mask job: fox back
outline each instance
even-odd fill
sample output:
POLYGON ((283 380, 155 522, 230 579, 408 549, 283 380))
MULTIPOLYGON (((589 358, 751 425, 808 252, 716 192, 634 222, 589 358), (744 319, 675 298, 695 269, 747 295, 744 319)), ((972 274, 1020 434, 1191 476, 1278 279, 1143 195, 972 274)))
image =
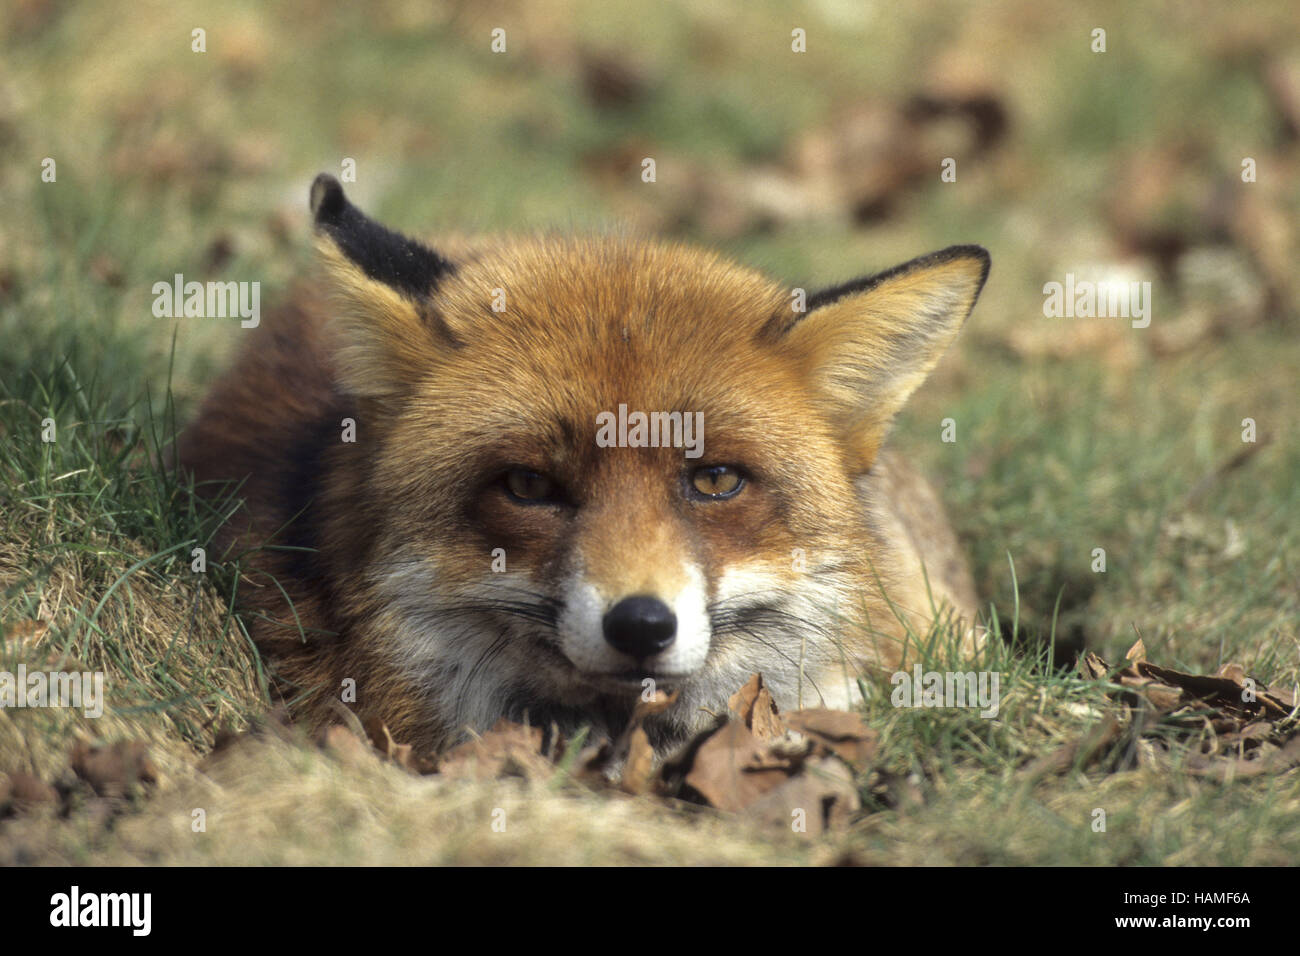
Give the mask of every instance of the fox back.
POLYGON ((398 739, 432 750, 503 718, 618 733, 648 685, 678 696, 647 728, 662 749, 711 720, 752 672, 761 672, 780 706, 847 706, 865 669, 899 666, 908 638, 948 615, 973 647, 975 599, 966 567, 938 500, 916 473, 883 446, 892 418, 955 338, 983 286, 990 260, 978 246, 953 247, 882 273, 802 298, 764 275, 689 246, 612 237, 543 236, 432 248, 377 225, 349 203, 336 180, 322 175, 311 194, 322 276, 264 322, 181 439, 181 460, 206 495, 234 491, 243 504, 223 528, 221 544, 243 556, 240 608, 287 694, 310 721, 325 721, 342 694, 364 720, 382 720, 398 739))

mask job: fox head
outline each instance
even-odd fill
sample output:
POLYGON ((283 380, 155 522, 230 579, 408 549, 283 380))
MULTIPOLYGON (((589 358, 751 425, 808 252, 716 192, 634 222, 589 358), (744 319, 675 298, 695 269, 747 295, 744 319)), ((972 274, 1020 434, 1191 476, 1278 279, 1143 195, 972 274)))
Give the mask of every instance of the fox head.
POLYGON ((321 175, 312 186, 311 203, 330 296, 331 339, 337 380, 356 406, 358 442, 335 451, 355 468, 346 492, 368 541, 353 575, 372 625, 374 649, 424 689, 436 718, 449 727, 490 724, 499 716, 615 725, 650 683, 679 695, 659 733, 682 732, 759 670, 783 706, 842 703, 857 667, 897 659, 897 649, 884 648, 891 546, 864 506, 859 483, 876 461, 892 419, 958 334, 986 279, 990 257, 978 246, 956 246, 805 298, 760 274, 694 248, 620 238, 536 237, 441 253, 374 223, 349 203, 336 179, 321 175))

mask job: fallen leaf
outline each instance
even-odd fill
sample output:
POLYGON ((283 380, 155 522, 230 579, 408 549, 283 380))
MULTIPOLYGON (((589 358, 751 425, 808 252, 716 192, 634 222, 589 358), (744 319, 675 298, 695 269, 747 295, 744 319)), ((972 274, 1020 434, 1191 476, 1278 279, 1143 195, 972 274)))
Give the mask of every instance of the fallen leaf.
POLYGON ((1196 775, 1226 781, 1239 777, 1248 777, 1271 773, 1279 773, 1300 765, 1300 735, 1292 737, 1283 747, 1273 749, 1256 758, 1247 757, 1225 758, 1196 754, 1189 755, 1185 765, 1187 770, 1196 775))
MULTIPOLYGON (((1135 714, 1132 751, 1143 765, 1169 767, 1167 730, 1171 728, 1201 735, 1200 750, 1187 755, 1186 767, 1191 773, 1223 779, 1281 771, 1300 763, 1300 738, 1290 717, 1296 706, 1291 692, 1271 688, 1248 676, 1242 666, 1228 662, 1214 675, 1190 674, 1154 665, 1135 644, 1124 667, 1114 670, 1101 658, 1090 652, 1079 658, 1078 669, 1088 679, 1108 679, 1123 688, 1118 698, 1129 706, 1141 699, 1153 705, 1144 718, 1135 714), (1146 728, 1165 727, 1161 735, 1142 740, 1146 728)), ((1040 772, 1075 763, 1076 754, 1065 748, 1033 764, 1026 772, 1040 772)))
POLYGON ((829 757, 824 757, 817 761, 808 763, 798 775, 788 778, 753 801, 745 810, 748 815, 769 824, 813 836, 819 835, 829 829, 844 828, 862 806, 852 771, 842 761, 829 757))
POLYGON ((16 772, 0 779, 0 808, 10 804, 17 810, 28 810, 39 804, 57 802, 58 796, 56 789, 33 775, 23 772, 16 772))
POLYGON ((853 766, 862 767, 870 763, 876 752, 878 734, 866 725, 861 715, 854 712, 815 708, 795 711, 785 716, 786 726, 813 739, 823 753, 834 754, 853 766))
POLYGON ((553 773, 553 765, 542 755, 543 733, 541 728, 514 723, 501 718, 489 731, 455 747, 440 758, 437 767, 438 774, 454 779, 471 778, 482 781, 507 776, 523 776, 530 779, 544 779, 553 773))
POLYGON ((412 746, 408 744, 398 744, 385 723, 377 718, 372 718, 364 724, 366 732, 375 748, 388 759, 405 769, 418 772, 412 746))
POLYGON ((630 64, 623 52, 601 52, 585 50, 580 52, 579 65, 584 92, 594 107, 603 110, 621 110, 634 106, 646 97, 648 86, 644 72, 630 64))
POLYGON ((1194 675, 1158 666, 1142 658, 1111 674, 1111 668, 1096 654, 1089 652, 1080 659, 1079 670, 1092 680, 1109 677, 1124 686, 1164 695, 1170 690, 1179 692, 1179 701, 1184 704, 1199 702, 1229 711, 1233 716, 1250 719, 1259 716, 1272 720, 1280 720, 1294 710, 1295 704, 1290 693, 1280 689, 1271 690, 1262 683, 1246 676, 1243 669, 1235 668, 1227 674, 1228 667, 1221 668, 1219 675, 1194 675))
POLYGON ((1238 664, 1229 662, 1223 665, 1219 670, 1218 675, 1239 684, 1243 681, 1246 676, 1244 668, 1238 664))
POLYGON ((647 700, 643 696, 639 696, 632 713, 630 721, 631 726, 641 726, 646 718, 660 714, 668 710, 677 701, 680 691, 675 691, 670 695, 657 688, 651 698, 647 700))
POLYGON ((628 792, 639 793, 649 789, 658 766, 658 760, 644 727, 645 721, 666 711, 676 703, 679 692, 675 691, 670 695, 657 688, 649 699, 639 695, 626 726, 616 739, 604 741, 598 745, 586 747, 579 759, 580 776, 591 784, 616 783, 628 792))
POLYGON ((778 709, 760 674, 755 673, 744 686, 729 698, 729 708, 736 713, 747 728, 759 739, 769 739, 783 735, 786 729, 780 718, 778 709))
POLYGON ((628 756, 621 776, 620 787, 629 794, 638 795, 645 793, 651 788, 655 767, 655 757, 653 748, 644 729, 638 726, 630 735, 628 756))
POLYGON ((359 766, 370 762, 378 757, 368 741, 362 739, 348 727, 341 724, 335 724, 324 728, 318 736, 318 742, 321 747, 344 763, 353 766, 359 766))
POLYGON ((140 741, 118 741, 108 746, 93 745, 79 740, 73 747, 70 763, 77 776, 88 783, 100 797, 124 797, 140 783, 156 783, 158 778, 157 770, 148 756, 146 744, 140 741))
POLYGON ((741 810, 788 779, 787 768, 773 762, 762 742, 739 720, 728 722, 711 735, 698 749, 684 781, 714 808, 732 811, 741 810))

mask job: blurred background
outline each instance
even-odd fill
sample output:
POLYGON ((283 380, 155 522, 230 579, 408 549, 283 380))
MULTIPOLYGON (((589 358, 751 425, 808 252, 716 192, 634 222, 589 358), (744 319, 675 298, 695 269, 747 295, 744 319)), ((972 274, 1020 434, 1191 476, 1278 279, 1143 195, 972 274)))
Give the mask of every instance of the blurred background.
POLYGON ((1295 633, 1297 568, 1296 325, 1300 205, 1300 10, 1293 4, 997 2, 667 2, 634 6, 576 0, 459 2, 74 4, 52 0, 13 0, 4 6, 0 76, 0 329, 7 394, 37 402, 41 375, 57 364, 96 385, 114 415, 173 392, 182 422, 242 334, 236 320, 154 318, 151 285, 183 272, 187 280, 261 281, 263 310, 311 273, 307 193, 313 175, 354 164, 353 200, 382 221, 408 232, 626 228, 709 243, 794 285, 815 286, 862 275, 956 242, 981 243, 993 253, 992 277, 958 347, 900 421, 897 437, 936 473, 974 557, 984 598, 1019 610, 1022 628, 1070 643, 1126 648, 1135 628, 1188 666, 1212 666, 1229 650, 1295 668, 1284 638, 1295 633), (1153 283, 1152 325, 1136 330, 1125 320, 1045 318, 1043 285, 1070 274, 1153 283), (1242 443, 1243 419, 1258 422, 1259 442, 1242 443), (956 443, 938 441, 945 417, 957 422, 956 443), (1107 573, 1090 568, 1095 547, 1108 550, 1107 573), (656 182, 641 181, 644 158, 656 160, 656 182), (42 180, 45 159, 55 160, 56 181, 42 180))

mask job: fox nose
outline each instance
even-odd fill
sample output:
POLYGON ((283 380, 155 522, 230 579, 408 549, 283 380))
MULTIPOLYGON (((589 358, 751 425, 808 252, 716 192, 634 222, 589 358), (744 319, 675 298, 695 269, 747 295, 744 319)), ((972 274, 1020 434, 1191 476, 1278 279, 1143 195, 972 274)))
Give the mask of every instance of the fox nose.
POLYGON ((663 601, 651 596, 631 596, 621 600, 604 615, 602 626, 606 641, 617 650, 641 661, 660 652, 674 642, 676 629, 676 616, 663 601))

